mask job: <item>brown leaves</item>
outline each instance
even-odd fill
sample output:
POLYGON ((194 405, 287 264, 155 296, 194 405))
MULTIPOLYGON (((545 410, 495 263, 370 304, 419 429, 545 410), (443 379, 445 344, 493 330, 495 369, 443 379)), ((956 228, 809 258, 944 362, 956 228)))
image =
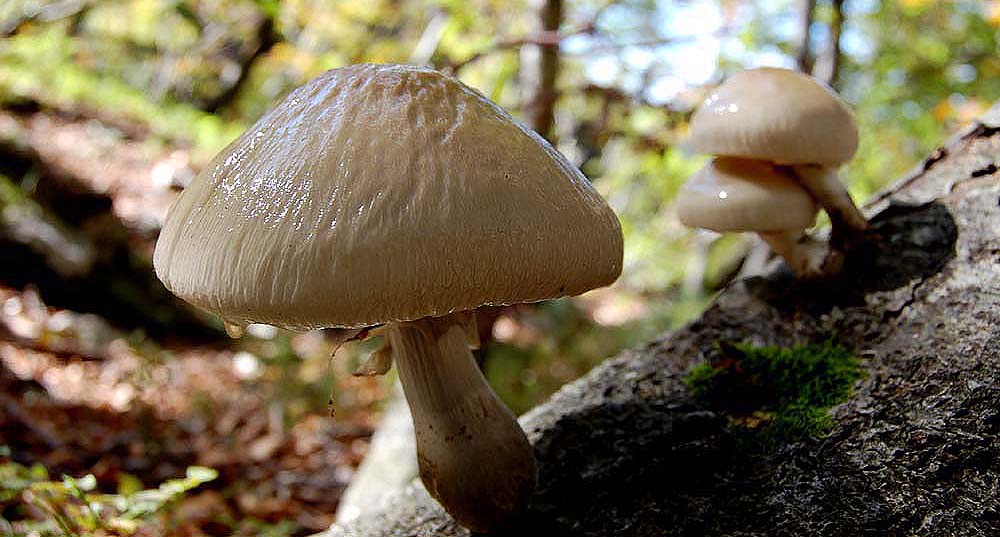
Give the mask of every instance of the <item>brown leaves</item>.
MULTIPOLYGON (((379 395, 366 393, 379 386, 341 371, 334 377, 339 413, 336 422, 315 408, 286 424, 287 405, 300 404, 288 393, 275 400, 274 365, 261 357, 262 376, 240 377, 235 351, 204 347, 161 347, 152 341, 114 331, 85 358, 75 352, 82 349, 77 331, 67 328, 43 338, 52 316, 74 319, 77 314, 55 310, 12 290, 0 288, 0 304, 15 297, 22 306, 17 313, 29 330, 0 342, 0 445, 10 446, 16 459, 26 463, 40 462, 55 476, 94 474, 100 489, 113 492, 127 475, 137 476, 146 488, 182 474, 187 465, 202 465, 217 469, 220 477, 183 498, 175 508, 173 535, 230 535, 255 519, 310 531, 323 529, 331 523, 339 496, 365 452, 372 425, 370 406, 379 395)), ((326 357, 330 344, 318 341, 308 345, 293 343, 291 347, 308 349, 326 357)), ((18 322, 15 315, 3 315, 0 328, 18 322)))

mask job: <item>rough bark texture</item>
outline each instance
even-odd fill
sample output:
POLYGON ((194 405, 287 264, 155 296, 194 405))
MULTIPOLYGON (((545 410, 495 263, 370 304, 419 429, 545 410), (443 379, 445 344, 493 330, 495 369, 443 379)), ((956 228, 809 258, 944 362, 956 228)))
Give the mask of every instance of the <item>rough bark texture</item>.
MULTIPOLYGON (((797 283, 784 270, 733 283, 695 323, 606 362, 523 417, 521 422, 533 442, 540 471, 539 487, 528 512, 512 525, 509 535, 725 535, 729 536, 868 535, 1000 535, 1000 229, 1000 107, 995 107, 981 122, 933 154, 913 176, 896 184, 867 207, 873 223, 869 246, 851 257, 841 278, 820 284, 797 283), (712 357, 719 340, 781 345, 832 339, 850 347, 863 359, 865 374, 849 400, 831 411, 836 423, 830 434, 756 453, 739 452, 725 419, 693 401, 683 381, 692 366, 712 357)), ((414 484, 388 508, 329 531, 330 536, 425 535, 466 535, 414 484)))

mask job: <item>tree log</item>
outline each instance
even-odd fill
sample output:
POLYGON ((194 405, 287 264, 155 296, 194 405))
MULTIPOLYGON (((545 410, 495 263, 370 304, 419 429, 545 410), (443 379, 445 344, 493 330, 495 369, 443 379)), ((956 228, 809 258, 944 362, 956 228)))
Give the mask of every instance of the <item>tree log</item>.
MULTIPOLYGON (((510 535, 996 535, 1000 533, 1000 212, 1000 106, 995 106, 979 122, 938 150, 909 177, 886 190, 867 207, 873 226, 868 248, 850 257, 841 278, 821 284, 794 281, 786 269, 732 283, 698 320, 606 362, 520 419, 535 447, 541 482, 528 510, 512 527, 510 535), (739 453, 728 421, 693 398, 684 381, 691 367, 715 356, 720 340, 786 346, 833 339, 861 356, 865 372, 848 400, 832 409, 833 429, 824 435, 791 442, 762 453, 739 453)), ((467 535, 415 483, 383 510, 329 530, 328 536, 427 535, 467 535)))

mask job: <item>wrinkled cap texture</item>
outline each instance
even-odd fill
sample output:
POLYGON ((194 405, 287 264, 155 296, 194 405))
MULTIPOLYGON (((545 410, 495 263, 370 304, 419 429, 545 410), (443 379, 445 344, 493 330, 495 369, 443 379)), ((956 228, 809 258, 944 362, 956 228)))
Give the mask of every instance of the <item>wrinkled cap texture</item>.
POLYGON ((154 252, 155 273, 173 293, 234 323, 262 322, 296 330, 332 326, 355 327, 441 315, 486 304, 511 304, 577 294, 615 281, 622 268, 622 235, 616 216, 583 175, 547 143, 479 93, 435 71, 408 66, 358 65, 329 71, 296 90, 215 158, 179 197, 169 213, 154 252))
POLYGON ((679 190, 676 200, 679 220, 686 225, 723 232, 755 231, 768 232, 805 229, 812 226, 818 210, 815 201, 796 181, 778 170, 769 162, 732 158, 717 158, 695 173, 679 190))
POLYGON ((812 77, 791 70, 772 68, 759 68, 741 72, 732 76, 711 92, 692 118, 690 143, 696 151, 719 156, 729 156, 769 160, 782 164, 812 164, 838 166, 852 159, 858 145, 858 131, 853 113, 832 89, 812 77))

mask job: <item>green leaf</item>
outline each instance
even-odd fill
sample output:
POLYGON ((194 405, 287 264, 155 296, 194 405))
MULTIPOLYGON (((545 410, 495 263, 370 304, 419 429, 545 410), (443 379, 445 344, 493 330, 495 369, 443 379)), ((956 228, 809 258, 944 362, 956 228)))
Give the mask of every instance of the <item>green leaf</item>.
POLYGON ((140 479, 133 475, 124 472, 119 475, 117 490, 118 494, 124 496, 129 496, 143 489, 143 484, 140 479))
POLYGON ((218 472, 211 468, 200 466, 191 466, 186 469, 186 478, 197 483, 193 486, 196 486, 213 480, 218 477, 218 472))

